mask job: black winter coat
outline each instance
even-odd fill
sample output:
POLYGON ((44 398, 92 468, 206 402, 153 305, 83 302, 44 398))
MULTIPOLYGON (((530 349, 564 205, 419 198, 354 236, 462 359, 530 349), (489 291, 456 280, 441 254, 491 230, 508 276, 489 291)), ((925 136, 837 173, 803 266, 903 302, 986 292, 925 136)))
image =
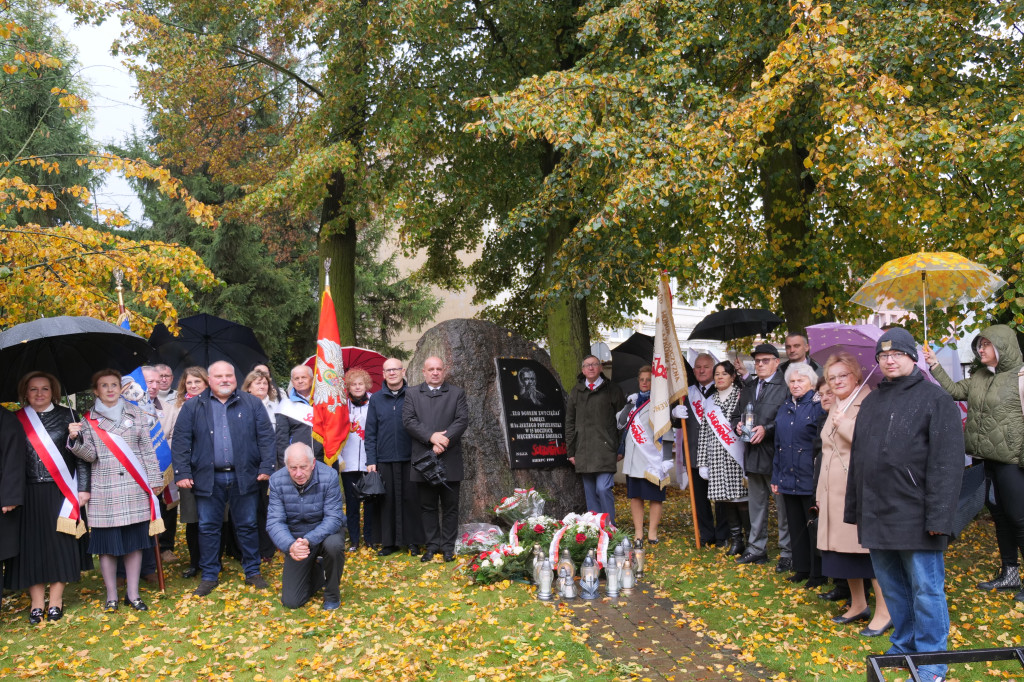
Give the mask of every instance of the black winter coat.
POLYGON ((381 463, 410 462, 412 441, 403 424, 403 412, 407 385, 403 383, 402 387, 396 392, 391 390, 386 384, 370 397, 365 429, 366 465, 375 465, 381 463))
POLYGON ((764 438, 760 443, 748 445, 745 461, 745 470, 747 474, 772 475, 775 450, 775 418, 780 407, 785 400, 790 397, 790 393, 783 380, 783 373, 778 369, 763 387, 759 397, 755 400, 758 381, 757 376, 751 377, 742 390, 738 406, 739 413, 733 424, 733 429, 742 420, 748 404, 753 404, 754 418, 754 426, 762 426, 766 429, 764 438))
MULTIPOLYGON (((449 446, 440 457, 445 467, 446 480, 450 482, 463 481, 464 474, 461 439, 469 424, 468 404, 463 390, 446 382, 432 392, 427 383, 423 382, 416 386, 407 388, 403 408, 403 424, 412 439, 412 460, 416 462, 418 454, 434 447, 428 441, 434 432, 444 432, 449 441, 449 446)), ((410 470, 410 480, 415 483, 424 482, 423 475, 413 466, 410 470)))
POLYGON ((12 506, 17 507, 5 514, 0 513, 0 560, 6 560, 18 555, 20 548, 21 507, 24 503, 26 472, 26 436, 16 416, 12 413, 0 407, 0 507, 12 506))
POLYGON ((616 416, 627 403, 618 384, 611 382, 602 374, 603 382, 591 391, 580 373, 578 383, 572 387, 568 395, 565 430, 568 457, 575 458, 575 469, 577 473, 613 473, 617 470, 619 435, 616 416))
POLYGON ((943 551, 952 532, 965 463, 963 431, 959 411, 950 396, 939 387, 927 381, 917 367, 910 375, 883 382, 865 398, 856 421, 851 452, 844 518, 844 522, 857 525, 859 542, 864 548, 911 551, 943 551))

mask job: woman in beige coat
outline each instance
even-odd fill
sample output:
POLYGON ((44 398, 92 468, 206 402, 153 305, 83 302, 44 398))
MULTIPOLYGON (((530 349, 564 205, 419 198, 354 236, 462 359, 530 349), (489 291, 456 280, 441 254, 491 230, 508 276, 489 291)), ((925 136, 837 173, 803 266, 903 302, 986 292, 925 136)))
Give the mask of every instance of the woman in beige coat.
POLYGON ((843 521, 851 447, 855 422, 863 400, 871 390, 865 385, 861 385, 862 373, 859 363, 851 354, 841 352, 831 356, 825 365, 824 376, 835 398, 821 432, 822 458, 816 496, 819 511, 818 526, 818 546, 822 555, 822 574, 834 578, 848 579, 851 595, 850 607, 843 615, 834 617, 833 621, 840 624, 871 620, 861 634, 865 636, 879 636, 893 626, 879 584, 875 579, 869 552, 858 543, 857 527, 843 521), (866 602, 865 579, 871 579, 876 597, 874 617, 866 602))

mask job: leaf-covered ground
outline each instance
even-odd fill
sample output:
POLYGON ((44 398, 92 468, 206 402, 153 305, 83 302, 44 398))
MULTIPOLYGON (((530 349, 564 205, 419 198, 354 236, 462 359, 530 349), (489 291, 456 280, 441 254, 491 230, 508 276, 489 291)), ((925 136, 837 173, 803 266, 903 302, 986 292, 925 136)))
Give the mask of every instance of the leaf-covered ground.
MULTIPOLYGON (((679 490, 672 490, 667 504, 661 543, 654 549, 648 578, 679 603, 677 608, 693 616, 691 627, 708 630, 708 635, 720 644, 741 647, 741 658, 777 671, 774 680, 865 680, 865 656, 883 653, 889 647, 888 636, 865 638, 858 634, 864 623, 837 625, 829 620, 846 609, 817 598, 817 592, 785 581, 786 574, 776 574, 774 564, 778 552, 772 527, 768 551, 773 560, 765 565, 738 566, 719 548, 695 549, 689 502, 679 490)), ((993 593, 977 590, 975 584, 996 574, 999 564, 991 519, 986 512, 968 528, 961 540, 951 546, 946 558, 946 575, 951 625, 950 649, 1021 646, 1024 623, 1024 604, 1013 600, 1013 593, 993 593)), ((950 680, 1024 679, 1020 664, 1008 663, 980 664, 950 668, 950 680)), ((892 671, 887 679, 907 679, 892 671)), ((619 516, 620 525, 630 517, 619 516)))
MULTIPOLYGON (((98 571, 90 572, 66 593, 67 614, 62 621, 31 626, 27 621, 27 595, 8 595, 0 612, 0 678, 189 680, 193 679, 300 680, 366 679, 511 680, 627 679, 647 676, 633 666, 598 658, 585 644, 585 630, 572 625, 569 611, 535 601, 529 586, 518 583, 473 587, 454 564, 424 564, 409 556, 380 558, 365 549, 347 561, 340 610, 325 615, 318 599, 306 608, 290 612, 279 605, 280 559, 265 573, 273 589, 263 593, 243 585, 237 563, 228 560, 225 580, 209 599, 190 596, 196 581, 179 579, 180 565, 170 566, 167 594, 143 587, 151 611, 137 614, 124 607, 112 616, 100 612, 104 593, 98 571)), ((862 639, 858 626, 837 626, 829 620, 840 608, 817 599, 816 592, 793 585, 774 572, 774 564, 738 567, 719 549, 694 550, 688 502, 678 490, 670 492, 660 544, 652 549, 647 579, 678 602, 678 610, 693 617, 690 626, 724 649, 740 647, 742 660, 759 662, 779 680, 864 680, 864 656, 885 650, 887 638, 862 639)), ((998 568, 991 522, 987 516, 976 522, 947 556, 947 581, 953 622, 951 645, 961 649, 1020 645, 1024 612, 1009 594, 984 593, 973 588, 977 580, 990 578, 998 568)), ((999 664, 955 668, 950 673, 955 680, 1024 679, 1018 665, 999 664)), ((618 521, 628 527, 628 509, 619 489, 618 521)))

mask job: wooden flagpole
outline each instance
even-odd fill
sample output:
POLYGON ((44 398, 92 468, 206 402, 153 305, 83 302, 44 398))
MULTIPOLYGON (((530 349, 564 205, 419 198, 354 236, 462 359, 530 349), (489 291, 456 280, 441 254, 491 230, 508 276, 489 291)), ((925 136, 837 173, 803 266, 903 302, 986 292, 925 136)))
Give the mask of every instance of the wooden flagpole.
MULTIPOLYGON (((119 309, 118 324, 128 319, 127 312, 123 300, 123 272, 119 269, 114 269, 114 274, 116 285, 116 290, 118 297, 118 311, 119 309)), ((161 592, 165 592, 165 577, 160 549, 159 534, 154 537, 154 551, 158 582, 158 586, 161 592)))

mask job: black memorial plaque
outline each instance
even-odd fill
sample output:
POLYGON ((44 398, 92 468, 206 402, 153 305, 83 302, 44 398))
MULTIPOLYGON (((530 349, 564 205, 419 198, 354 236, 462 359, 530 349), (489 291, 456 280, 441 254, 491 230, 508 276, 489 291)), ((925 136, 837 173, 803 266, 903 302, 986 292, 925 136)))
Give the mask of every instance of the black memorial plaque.
POLYGON ((538 362, 528 359, 496 358, 497 378, 502 407, 504 430, 512 469, 568 465, 565 438, 565 398, 562 388, 548 369, 538 362))

